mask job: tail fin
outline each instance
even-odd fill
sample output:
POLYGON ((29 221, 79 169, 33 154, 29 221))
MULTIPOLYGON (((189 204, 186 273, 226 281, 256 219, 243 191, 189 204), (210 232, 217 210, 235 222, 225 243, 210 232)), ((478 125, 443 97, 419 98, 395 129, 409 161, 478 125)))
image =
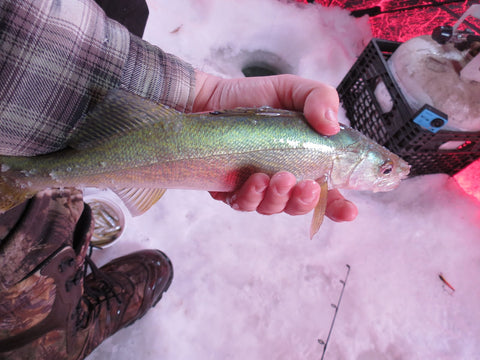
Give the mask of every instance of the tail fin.
POLYGON ((14 207, 20 204, 26 200, 34 196, 35 192, 30 189, 26 184, 22 182, 16 181, 9 170, 8 166, 1 163, 1 156, 0 158, 0 214, 1 214, 14 207))

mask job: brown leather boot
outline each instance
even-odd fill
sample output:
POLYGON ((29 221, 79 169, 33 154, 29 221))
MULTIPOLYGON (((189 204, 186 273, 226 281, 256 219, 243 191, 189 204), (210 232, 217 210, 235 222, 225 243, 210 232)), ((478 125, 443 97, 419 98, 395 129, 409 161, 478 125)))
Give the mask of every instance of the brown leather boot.
MULTIPOLYGON (((156 304, 171 283, 173 272, 169 259, 159 251, 146 250, 119 258, 99 269, 85 255, 93 227, 88 206, 78 208, 78 194, 66 192, 67 200, 62 196, 39 196, 16 216, 9 216, 15 220, 5 221, 11 231, 0 243, 0 263, 13 259, 16 265, 12 267, 28 273, 21 275, 12 275, 0 268, 0 355, 0 359, 83 359, 106 338, 123 327, 127 326, 145 314, 150 307, 156 304), (92 266, 92 273, 84 279, 84 258, 92 266), (64 240, 54 239, 50 242, 43 235, 62 234, 64 240), (45 225, 38 214, 42 214, 51 221, 45 225), (51 243, 57 244, 57 249, 47 256, 54 248, 51 243), (34 206, 42 210, 35 215, 34 206), (36 257, 43 259, 34 266, 36 257), (40 225, 49 231, 38 231, 40 225), (18 235, 13 242, 12 232, 18 235), (30 226, 34 218, 37 226, 30 226), (42 234, 35 243, 36 234, 42 234), (45 243, 49 246, 34 246, 45 243), (32 245, 28 252, 28 242, 32 245), (15 249, 22 249, 15 254, 15 249)), ((0 216, 0 231, 3 224, 0 216)))
POLYGON ((77 349, 83 348, 82 358, 90 353, 105 339, 122 328, 130 325, 142 316, 161 299, 162 295, 169 287, 173 277, 173 269, 170 261, 166 255, 157 250, 143 250, 113 260, 99 269, 92 264, 92 273, 86 278, 84 294, 77 308, 75 319, 76 330, 72 338, 68 341, 73 341, 77 349))

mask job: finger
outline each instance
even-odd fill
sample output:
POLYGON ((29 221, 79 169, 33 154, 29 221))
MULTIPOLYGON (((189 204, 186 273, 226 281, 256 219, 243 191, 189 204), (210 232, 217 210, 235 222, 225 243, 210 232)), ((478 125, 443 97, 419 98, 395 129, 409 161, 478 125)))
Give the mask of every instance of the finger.
POLYGON ((298 183, 293 189, 291 197, 286 206, 284 210, 287 214, 292 215, 301 215, 305 214, 309 212, 315 207, 318 202, 320 194, 320 188, 319 184, 315 181, 311 180, 306 180, 298 183))
POLYGON ((334 135, 340 131, 338 120, 338 112, 339 102, 338 95, 335 89, 327 85, 323 85, 317 88, 309 94, 305 101, 304 110, 304 114, 307 120, 314 129, 321 134, 326 135, 334 135))
POLYGON ((232 195, 232 193, 224 192, 217 192, 211 191, 209 192, 213 199, 227 203, 226 202, 227 197, 232 195))
POLYGON ((293 189, 296 183, 296 179, 294 175, 290 173, 286 172, 280 172, 272 176, 270 183, 266 191, 265 196, 263 200, 258 207, 257 210, 259 213, 268 215, 282 212, 287 204, 290 197, 291 190, 293 189))
POLYGON ((307 120, 317 132, 326 135, 331 135, 335 134, 340 130, 337 118, 339 103, 338 93, 334 87, 320 82, 289 75, 281 75, 275 78, 278 81, 277 92, 281 106, 303 112, 307 120))
POLYGON ((230 193, 226 196, 225 202, 230 205, 233 209, 241 211, 255 211, 264 198, 266 190, 269 184, 270 179, 266 174, 258 173, 250 176, 244 184, 237 191, 230 193))
POLYGON ((358 210, 356 206, 351 202, 345 199, 340 193, 337 189, 329 190, 327 203, 326 216, 332 220, 338 222, 347 221, 351 221, 355 219, 358 214, 358 210))

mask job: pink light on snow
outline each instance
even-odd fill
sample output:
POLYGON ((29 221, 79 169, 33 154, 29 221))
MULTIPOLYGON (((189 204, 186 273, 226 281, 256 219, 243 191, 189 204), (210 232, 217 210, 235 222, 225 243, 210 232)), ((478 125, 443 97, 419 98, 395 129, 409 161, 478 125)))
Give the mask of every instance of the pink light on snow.
POLYGON ((470 195, 474 197, 480 201, 480 159, 479 159, 468 166, 455 175, 454 174, 454 178, 463 190, 470 195))

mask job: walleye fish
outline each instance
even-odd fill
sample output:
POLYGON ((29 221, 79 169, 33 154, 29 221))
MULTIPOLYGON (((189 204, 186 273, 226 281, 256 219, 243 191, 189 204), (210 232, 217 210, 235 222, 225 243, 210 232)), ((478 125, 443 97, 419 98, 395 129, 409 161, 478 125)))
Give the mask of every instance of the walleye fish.
POLYGON ((353 129, 343 126, 338 134, 326 137, 318 134, 309 126, 301 113, 264 107, 252 109, 248 108, 193 114, 185 114, 147 100, 121 89, 109 91, 105 99, 93 109, 70 138, 68 148, 50 154, 31 157, 0 156, 0 212, 4 212, 31 197, 40 190, 53 187, 86 187, 109 188, 116 192, 134 216, 144 213, 162 196, 166 188, 190 189, 228 192, 238 188, 252 173, 261 172, 271 175, 282 170, 292 172, 299 179, 315 179, 322 185, 321 198, 315 210, 311 230, 311 237, 319 228, 325 211, 327 188, 338 188, 377 191, 393 190, 409 172, 409 165, 397 156, 353 129))

